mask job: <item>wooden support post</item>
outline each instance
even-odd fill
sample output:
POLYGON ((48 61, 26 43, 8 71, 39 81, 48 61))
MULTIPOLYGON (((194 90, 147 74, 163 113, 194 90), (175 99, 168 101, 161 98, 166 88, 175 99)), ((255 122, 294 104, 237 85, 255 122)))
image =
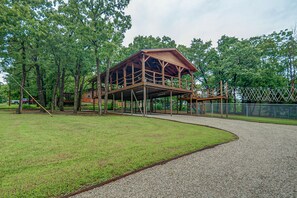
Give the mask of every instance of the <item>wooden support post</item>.
POLYGON ((156 84, 155 77, 155 72, 153 72, 153 83, 156 84))
POLYGON ((172 117, 172 90, 170 90, 170 113, 172 117))
POLYGON ((94 82, 92 82, 92 96, 91 94, 93 106, 93 111, 95 111, 95 104, 94 91, 94 82))
MULTIPOLYGON (((126 81, 126 67, 123 68, 124 84, 124 86, 125 88, 127 84, 126 81)), ((131 94, 132 94, 132 93, 131 92, 131 94)))
POLYGON ((116 70, 116 89, 118 89, 118 70, 116 70))
POLYGON ((146 93, 146 86, 144 86, 143 91, 143 116, 146 116, 146 96, 147 98, 146 93))
POLYGON ((193 94, 191 94, 190 101, 190 113, 192 116, 192 100, 193 94))
POLYGON ((132 85, 134 85, 134 63, 132 63, 132 85))
POLYGON ((143 53, 142 57, 142 61, 141 59, 142 65, 142 82, 145 82, 145 56, 143 53))
POLYGON ((162 84, 164 87, 165 83, 165 68, 166 67, 162 66, 162 84))
POLYGON ((192 92, 194 89, 194 83, 193 72, 191 72, 191 87, 190 88, 192 92))
POLYGON ((121 92, 121 107, 122 115, 124 112, 124 105, 123 96, 123 92, 121 92))
POLYGON ((226 100, 225 98, 226 102, 225 101, 226 110, 226 118, 228 118, 228 112, 229 110, 228 101, 229 103, 228 98, 228 84, 226 81, 225 95, 226 100))
POLYGON ((223 93, 222 79, 220 82, 220 112, 221 110, 220 114, 221 112, 221 117, 223 117, 223 94, 222 91, 223 93))
POLYGON ((196 98, 196 115, 198 115, 198 100, 196 98))
POLYGON ((126 112, 127 102, 125 99, 124 104, 124 112, 126 112))
POLYGON ((173 77, 171 77, 171 87, 173 87, 173 77))
POLYGON ((181 88, 181 67, 178 67, 178 76, 179 88, 181 88))
POLYGON ((131 116, 133 113, 133 91, 131 88, 131 95, 130 104, 131 116))

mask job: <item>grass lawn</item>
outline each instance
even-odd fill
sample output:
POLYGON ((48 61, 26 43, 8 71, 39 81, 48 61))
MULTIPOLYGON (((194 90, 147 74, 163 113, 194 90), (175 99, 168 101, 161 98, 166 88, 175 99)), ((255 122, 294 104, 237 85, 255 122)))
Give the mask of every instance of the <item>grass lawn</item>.
POLYGON ((0 111, 0 147, 1 151, 0 160, 0 176, 1 180, 0 197, 47 197, 63 195, 77 190, 84 187, 100 183, 112 178, 173 157, 203 148, 207 146, 218 144, 236 139, 233 134, 212 128, 149 118, 124 116, 86 116, 56 115, 52 117, 45 114, 27 114, 17 115, 7 111, 0 111))
MULTIPOLYGON (((247 121, 255 122, 266 123, 280 124, 291 125, 297 125, 297 120, 289 119, 275 118, 257 117, 246 116, 238 115, 228 115, 228 119, 242 120, 247 121)), ((219 114, 208 114, 209 117, 221 117, 221 115, 219 114)), ((224 116, 223 114, 223 118, 226 118, 225 114, 224 116)))
MULTIPOLYGON (((11 110, 15 109, 15 110, 17 109, 19 105, 17 104, 11 104, 9 107, 8 103, 0 103, 0 110, 11 110)), ((40 108, 35 105, 37 104, 29 104, 31 105, 27 104, 23 104, 23 109, 38 109, 40 108)))

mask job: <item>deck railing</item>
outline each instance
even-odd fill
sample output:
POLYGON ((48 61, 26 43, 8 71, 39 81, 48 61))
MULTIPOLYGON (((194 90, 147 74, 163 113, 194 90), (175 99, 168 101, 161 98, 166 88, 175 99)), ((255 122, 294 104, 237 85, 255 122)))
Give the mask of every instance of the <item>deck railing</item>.
MULTIPOLYGON (((145 82, 168 87, 178 88, 183 89, 190 90, 191 86, 191 84, 190 80, 181 77, 180 79, 177 77, 172 76, 165 74, 164 75, 164 80, 162 74, 162 73, 149 70, 145 69, 145 82)), ((127 75, 117 79, 110 79, 109 84, 109 91, 120 89, 125 87, 134 85, 139 83, 142 82, 142 70, 138 70, 133 73, 135 74, 131 73, 127 74, 127 75)), ((102 94, 104 94, 104 89, 105 84, 102 84, 102 94)), ((94 92, 94 96, 97 96, 97 93, 95 89, 94 92)))

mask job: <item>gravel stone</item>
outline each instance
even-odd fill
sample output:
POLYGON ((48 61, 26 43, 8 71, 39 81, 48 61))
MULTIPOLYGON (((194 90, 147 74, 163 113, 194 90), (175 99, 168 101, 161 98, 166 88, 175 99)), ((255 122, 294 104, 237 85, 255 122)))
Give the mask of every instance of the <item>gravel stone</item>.
POLYGON ((169 162, 165 164, 156 166, 126 177, 111 183, 77 195, 73 197, 79 198, 94 197, 160 197, 237 197, 297 197, 297 126, 292 126, 260 123, 214 118, 209 118, 180 115, 152 115, 148 117, 160 118, 210 126, 226 130, 231 132, 239 136, 239 140, 224 144, 183 157, 169 162))

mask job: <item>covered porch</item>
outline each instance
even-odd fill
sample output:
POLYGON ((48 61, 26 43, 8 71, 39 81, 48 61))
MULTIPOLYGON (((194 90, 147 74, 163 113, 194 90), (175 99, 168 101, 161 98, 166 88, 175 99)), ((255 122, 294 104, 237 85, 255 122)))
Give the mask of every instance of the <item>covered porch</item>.
MULTIPOLYGON (((104 73, 100 76, 103 83, 107 77, 109 82, 108 93, 102 91, 102 99, 107 94, 108 94, 108 98, 112 100, 114 105, 119 100, 122 112, 127 112, 127 105, 130 112, 133 113, 133 110, 137 109, 144 115, 146 115, 148 111, 152 112, 154 100, 158 98, 166 97, 170 97, 170 111, 172 115, 172 96, 178 96, 175 98, 186 97, 192 97, 194 87, 193 72, 197 71, 195 67, 176 49, 151 49, 147 50, 142 50, 111 68, 109 76, 104 73)), ((99 98, 95 87, 97 81, 97 77, 92 78, 92 98, 99 98)), ((105 90, 105 84, 101 83, 102 90, 105 90)))

